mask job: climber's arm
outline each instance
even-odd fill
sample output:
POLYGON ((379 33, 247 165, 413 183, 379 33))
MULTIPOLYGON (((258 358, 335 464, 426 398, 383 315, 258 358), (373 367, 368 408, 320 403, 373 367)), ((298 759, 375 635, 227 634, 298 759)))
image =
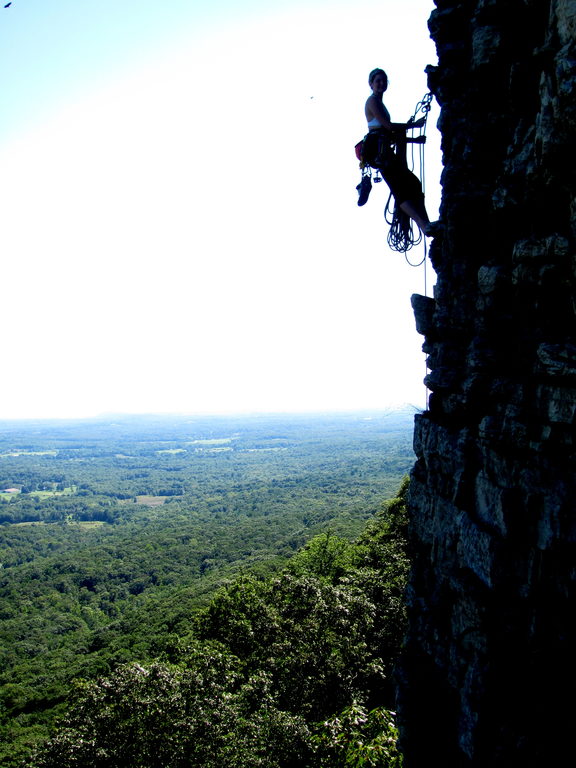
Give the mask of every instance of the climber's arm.
POLYGON ((415 121, 410 120, 406 123, 392 123, 392 130, 398 133, 405 132, 405 131, 424 126, 425 122, 425 116, 415 121))

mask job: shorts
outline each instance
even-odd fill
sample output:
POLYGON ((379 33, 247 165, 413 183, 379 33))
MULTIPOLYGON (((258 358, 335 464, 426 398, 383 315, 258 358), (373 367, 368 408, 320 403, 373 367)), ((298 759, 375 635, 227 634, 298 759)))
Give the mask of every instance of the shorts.
POLYGON ((380 131, 373 131, 365 137, 362 150, 364 160, 372 167, 380 171, 398 205, 410 200, 416 202, 423 200, 422 186, 416 175, 409 170, 405 164, 395 152, 388 136, 380 131))

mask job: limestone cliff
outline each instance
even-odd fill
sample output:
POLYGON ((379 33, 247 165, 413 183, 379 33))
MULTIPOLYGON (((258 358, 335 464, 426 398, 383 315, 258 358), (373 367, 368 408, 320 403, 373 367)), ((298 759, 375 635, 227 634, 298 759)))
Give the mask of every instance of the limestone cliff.
POLYGON ((430 408, 416 419, 415 446, 417 457, 411 480, 412 542, 415 560, 409 594, 409 634, 400 676, 400 714, 407 768, 421 768, 433 760, 447 766, 564 765, 562 755, 572 752, 571 735, 576 707, 576 486, 575 471, 576 371, 576 0, 438 0, 428 23, 438 51, 438 67, 428 69, 429 86, 440 104, 443 159, 442 233, 434 240, 430 255, 438 277, 434 298, 412 297, 418 330, 424 335, 429 368, 430 408))

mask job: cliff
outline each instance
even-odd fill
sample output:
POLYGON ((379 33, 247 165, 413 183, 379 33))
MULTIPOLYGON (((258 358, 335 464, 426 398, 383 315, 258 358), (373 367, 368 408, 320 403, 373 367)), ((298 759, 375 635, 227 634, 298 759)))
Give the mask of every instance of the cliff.
POLYGON ((561 765, 572 751, 571 729, 575 713, 575 675, 576 499, 574 426, 576 419, 576 182, 576 4, 575 0, 438 0, 428 23, 438 51, 438 66, 428 70, 429 85, 440 105, 443 160, 441 219, 444 228, 429 251, 438 278, 434 298, 414 296, 412 302, 428 361, 429 408, 415 420, 416 463, 411 478, 411 540, 415 560, 409 592, 409 633, 400 674, 400 714, 406 768, 422 768, 432 757, 447 766, 561 765))

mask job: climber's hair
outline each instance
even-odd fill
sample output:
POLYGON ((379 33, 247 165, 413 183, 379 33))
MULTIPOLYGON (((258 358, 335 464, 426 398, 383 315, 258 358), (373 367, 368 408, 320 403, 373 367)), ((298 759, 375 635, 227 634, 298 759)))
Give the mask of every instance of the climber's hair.
POLYGON ((384 70, 380 68, 376 68, 371 71, 369 75, 368 82, 371 88, 373 82, 377 75, 382 75, 385 79, 386 86, 385 84, 385 91, 388 86, 388 77, 384 70))

